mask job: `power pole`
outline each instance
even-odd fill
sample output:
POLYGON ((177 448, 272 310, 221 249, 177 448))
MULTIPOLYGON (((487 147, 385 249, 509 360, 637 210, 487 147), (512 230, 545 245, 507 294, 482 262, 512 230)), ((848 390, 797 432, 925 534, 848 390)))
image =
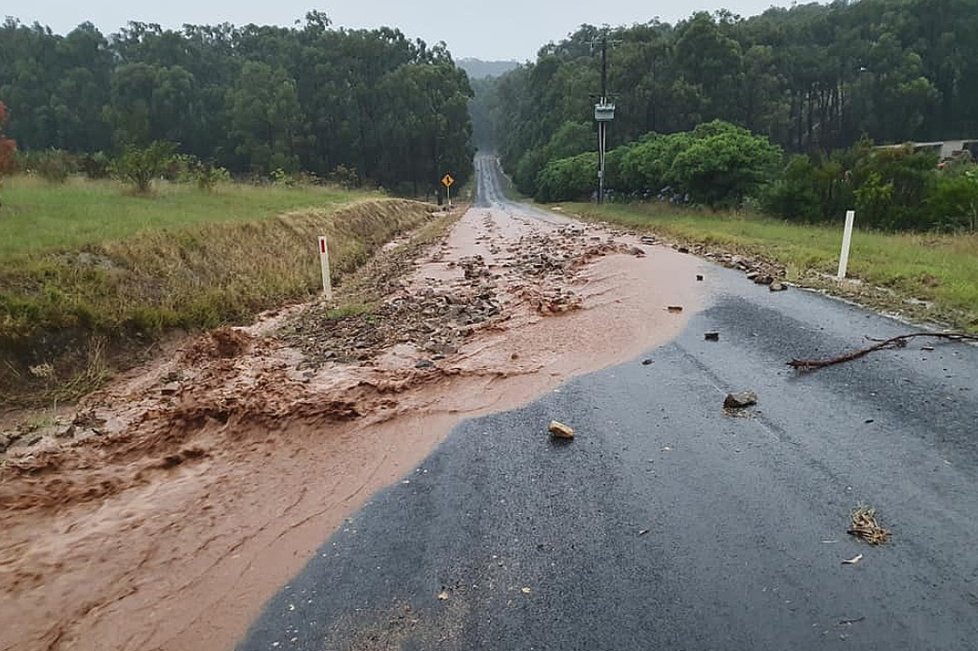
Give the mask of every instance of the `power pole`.
POLYGON ((601 94, 595 107, 595 118, 598 128, 598 184, 597 201, 600 205, 604 202, 605 188, 605 173, 607 138, 607 130, 610 122, 614 119, 615 105, 608 101, 607 76, 607 57, 608 39, 605 35, 601 40, 602 71, 601 76, 601 94))

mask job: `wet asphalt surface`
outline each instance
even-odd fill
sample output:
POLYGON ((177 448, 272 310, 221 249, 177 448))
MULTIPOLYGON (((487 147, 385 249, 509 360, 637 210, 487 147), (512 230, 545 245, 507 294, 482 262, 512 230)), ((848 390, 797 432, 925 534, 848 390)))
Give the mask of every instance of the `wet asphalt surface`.
POLYGON ((704 264, 706 304, 677 339, 630 363, 576 379, 523 408, 462 423, 419 468, 375 497, 330 538, 302 572, 270 602, 238 649, 398 649, 765 650, 799 649, 978 650, 978 350, 961 344, 918 343, 812 373, 799 374, 784 365, 792 357, 826 357, 866 344, 864 335, 887 338, 915 328, 801 289, 773 294, 732 271, 704 264), (859 504, 873 505, 894 537, 885 547, 871 547, 847 536, 848 513, 859 504), (720 408, 727 391, 756 390, 760 404, 737 417, 720 408), (546 425, 555 418, 578 429, 576 441, 560 445, 547 438, 546 425), (704 341, 706 331, 720 331, 720 342, 704 341), (864 558, 854 566, 840 563, 859 554, 864 558))

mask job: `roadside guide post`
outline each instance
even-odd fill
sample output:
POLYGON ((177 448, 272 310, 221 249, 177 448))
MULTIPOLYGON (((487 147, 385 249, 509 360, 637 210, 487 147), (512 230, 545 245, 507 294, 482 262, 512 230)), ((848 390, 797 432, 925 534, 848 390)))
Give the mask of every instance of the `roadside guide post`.
POLYGON ((838 281, 844 280, 846 276, 851 244, 851 240, 854 223, 855 212, 851 210, 847 211, 841 252, 837 276, 838 281))
POLYGON ((332 300, 332 289, 330 273, 329 256, 326 237, 321 235, 318 239, 321 264, 323 288, 323 292, 327 300, 332 300))
POLYGON ((450 174, 446 173, 444 177, 441 179, 441 183, 445 186, 446 190, 447 205, 450 210, 452 208, 450 189, 454 182, 453 178, 450 174))

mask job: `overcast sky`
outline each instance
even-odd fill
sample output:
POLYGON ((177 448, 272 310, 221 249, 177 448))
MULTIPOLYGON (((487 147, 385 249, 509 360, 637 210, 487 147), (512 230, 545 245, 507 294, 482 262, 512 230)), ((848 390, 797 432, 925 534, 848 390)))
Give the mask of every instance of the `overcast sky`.
POLYGON ((455 57, 475 57, 485 59, 532 59, 540 46, 552 40, 560 40, 582 23, 619 25, 646 22, 656 17, 667 22, 674 22, 697 10, 725 8, 745 16, 760 13, 773 4, 787 5, 783 0, 716 0, 712 2, 668 0, 496 0, 492 2, 465 0, 345 0, 314 4, 314 0, 265 0, 261 2, 233 0, 88 0, 6 0, 0 14, 13 16, 27 23, 37 21, 63 33, 84 21, 91 21, 105 33, 115 32, 129 20, 158 23, 166 27, 178 27, 184 23, 211 24, 223 22, 289 25, 312 8, 325 11, 337 25, 359 28, 385 25, 398 27, 410 38, 419 37, 430 43, 445 41, 455 57))

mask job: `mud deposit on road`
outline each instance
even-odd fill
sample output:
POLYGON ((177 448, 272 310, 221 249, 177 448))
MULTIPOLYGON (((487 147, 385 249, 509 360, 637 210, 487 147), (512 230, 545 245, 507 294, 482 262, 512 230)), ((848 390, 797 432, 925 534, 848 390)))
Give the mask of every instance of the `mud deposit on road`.
MULTIPOLYGON (((616 233, 567 221, 542 221, 512 208, 474 208, 444 238, 419 255, 406 274, 385 278, 378 304, 337 312, 317 304, 286 309, 247 329, 219 330, 191 343, 170 358, 133 374, 86 400, 60 434, 9 451, 0 473, 0 649, 230 649, 268 598, 300 568, 321 543, 377 490, 412 470, 461 419, 524 404, 572 376, 625 361, 677 334, 696 305, 696 259, 616 233), (684 314, 669 314, 666 305, 685 305, 684 314)), ((386 264, 411 244, 388 246, 375 266, 402 274, 404 265, 386 264)))

